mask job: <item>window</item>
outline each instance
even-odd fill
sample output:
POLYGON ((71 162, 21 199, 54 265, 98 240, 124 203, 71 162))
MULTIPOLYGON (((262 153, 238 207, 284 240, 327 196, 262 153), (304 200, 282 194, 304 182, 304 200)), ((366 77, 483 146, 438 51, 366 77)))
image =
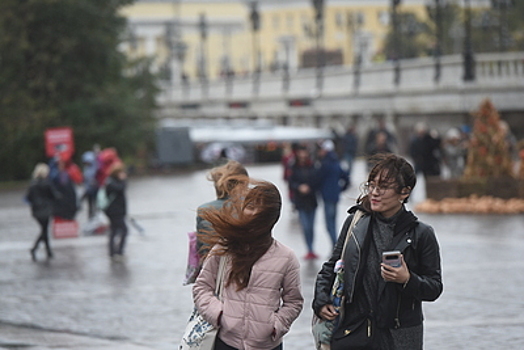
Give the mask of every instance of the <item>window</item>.
POLYGON ((274 30, 278 30, 280 25, 280 19, 278 15, 273 15, 272 19, 273 27, 274 30))
POLYGON ((388 11, 379 11, 377 15, 379 23, 384 26, 388 26, 390 22, 390 15, 388 11))

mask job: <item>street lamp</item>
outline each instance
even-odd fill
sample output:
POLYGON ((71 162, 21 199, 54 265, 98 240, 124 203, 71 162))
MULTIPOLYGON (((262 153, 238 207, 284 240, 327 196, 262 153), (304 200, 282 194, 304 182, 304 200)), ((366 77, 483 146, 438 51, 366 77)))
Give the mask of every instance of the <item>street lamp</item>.
POLYGON ((401 56, 401 45, 399 29, 399 24, 398 7, 402 0, 392 0, 391 4, 392 12, 391 10, 392 16, 393 38, 393 44, 394 76, 394 83, 396 87, 400 84, 401 74, 400 60, 401 56))
POLYGON ((325 64, 325 60, 323 44, 323 34, 324 30, 323 26, 324 12, 324 0, 312 0, 312 4, 315 12, 316 36, 316 86, 318 94, 322 91, 323 83, 323 68, 325 64))
POLYGON ((436 40, 434 52, 435 62, 435 69, 434 82, 439 84, 441 76, 441 65, 442 43, 442 34, 443 30, 442 25, 442 15, 441 0, 435 0, 435 10, 436 40))
POLYGON ((260 64, 260 56, 258 44, 257 35, 260 29, 260 15, 258 9, 258 5, 257 1, 252 1, 250 4, 251 8, 250 17, 252 28, 252 34, 253 56, 253 91, 255 94, 258 93, 259 86, 260 64))
POLYGON ((208 26, 205 13, 201 13, 199 17, 199 26, 201 46, 201 55, 199 64, 199 68, 202 91, 203 96, 207 96, 208 89, 207 84, 207 53, 206 46, 208 30, 208 26))
POLYGON ((464 47, 463 58, 464 72, 463 81, 475 81, 475 60, 473 51, 472 47, 471 32, 471 9, 470 0, 465 0, 465 22, 464 20, 465 32, 464 47))
POLYGON ((363 19, 362 14, 358 13, 356 14, 348 13, 347 18, 347 24, 349 31, 351 35, 351 41, 353 48, 353 52, 354 60, 353 64, 354 72, 354 79, 353 83, 355 91, 357 93, 360 86, 361 69, 362 65, 363 47, 363 41, 361 29, 364 20, 363 19))

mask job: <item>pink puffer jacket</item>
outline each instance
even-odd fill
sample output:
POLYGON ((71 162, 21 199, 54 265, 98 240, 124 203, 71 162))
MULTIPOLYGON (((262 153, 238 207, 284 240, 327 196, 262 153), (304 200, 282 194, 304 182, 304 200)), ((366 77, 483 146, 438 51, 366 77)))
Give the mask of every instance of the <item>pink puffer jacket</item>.
MULTIPOLYGON (((299 315, 303 306, 303 297, 301 293, 300 272, 300 264, 293 251, 275 239, 273 244, 269 249, 253 266, 248 286, 244 289, 237 291, 237 286, 233 283, 229 286, 224 288, 221 302, 214 294, 216 278, 220 257, 212 255, 206 260, 193 288, 193 295, 196 307, 201 314, 207 321, 216 326, 221 313, 219 337, 227 344, 235 348, 243 350, 269 350, 274 348, 282 342, 282 338, 289 330, 292 323, 299 315)), ((230 266, 226 266, 226 275, 228 277, 230 266)))

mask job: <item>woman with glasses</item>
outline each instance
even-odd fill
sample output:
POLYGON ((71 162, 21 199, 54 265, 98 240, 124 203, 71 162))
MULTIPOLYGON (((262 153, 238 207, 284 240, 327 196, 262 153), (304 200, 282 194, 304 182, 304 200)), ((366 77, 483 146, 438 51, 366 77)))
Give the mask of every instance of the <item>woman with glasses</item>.
POLYGON ((405 207, 417 180, 413 167, 403 158, 392 154, 382 154, 377 156, 356 205, 349 210, 350 214, 343 227, 330 259, 324 263, 316 281, 313 309, 316 315, 323 320, 334 320, 337 324, 330 343, 332 350, 343 349, 417 350, 423 348, 423 328, 422 301, 435 301, 443 291, 439 247, 433 228, 419 221, 415 215, 405 207), (336 274, 334 265, 342 266, 343 300, 340 308, 334 308, 331 293, 336 274), (397 251, 396 265, 383 257, 392 251, 397 251), (349 233, 348 230, 357 211, 362 214, 349 233), (345 244, 344 256, 341 256, 345 244))

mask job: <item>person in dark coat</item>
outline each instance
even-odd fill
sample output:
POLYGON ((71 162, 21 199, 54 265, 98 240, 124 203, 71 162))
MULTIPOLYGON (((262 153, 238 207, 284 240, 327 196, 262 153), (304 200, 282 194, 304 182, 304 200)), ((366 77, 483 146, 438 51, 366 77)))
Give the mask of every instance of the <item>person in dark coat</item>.
POLYGON ((120 261, 124 259, 124 251, 128 230, 125 220, 127 214, 126 187, 126 183, 127 175, 123 163, 118 162, 113 164, 109 172, 109 176, 106 180, 105 189, 109 203, 107 207, 104 211, 110 221, 109 248, 109 254, 112 259, 116 261, 120 261))
POLYGON ((48 177, 49 173, 49 167, 44 163, 38 163, 33 172, 33 179, 28 189, 26 196, 26 200, 30 203, 32 215, 39 224, 41 229, 40 234, 34 244, 30 252, 33 261, 36 261, 36 253, 41 241, 45 246, 48 258, 52 258, 53 254, 49 242, 49 235, 48 228, 50 219, 53 214, 53 201, 59 198, 60 194, 56 191, 48 177))
POLYGON ((331 140, 326 140, 322 142, 319 152, 319 156, 320 160, 317 171, 317 176, 319 180, 319 185, 318 189, 323 201, 326 227, 333 245, 337 242, 336 219, 337 207, 341 192, 348 188, 349 182, 349 176, 348 172, 342 169, 340 163, 336 154, 334 144, 331 140))
POLYGON ((343 143, 343 158, 346 162, 347 166, 347 171, 349 175, 349 187, 351 184, 351 178, 354 160, 356 159, 358 147, 359 139, 357 134, 355 125, 351 125, 353 126, 348 127, 342 139, 343 143))
POLYGON ((413 168, 404 158, 391 154, 382 154, 369 174, 367 181, 363 186, 363 193, 357 201, 357 205, 351 208, 331 257, 323 266, 317 277, 312 307, 316 315, 322 319, 333 320, 342 315, 330 343, 332 350, 349 349, 356 339, 362 342, 360 349, 379 350, 423 350, 423 318, 422 301, 435 301, 443 291, 441 268, 440 248, 433 228, 417 219, 405 206, 416 183, 416 175, 413 168), (340 311, 334 308, 331 292, 336 273, 334 267, 343 265, 343 300, 340 311), (397 251, 398 263, 389 265, 383 258, 383 252, 397 251), (362 215, 349 234, 350 225, 357 211, 362 215))
POLYGON ((300 145, 296 150, 296 155, 294 164, 290 169, 290 173, 288 179, 290 188, 293 194, 295 208, 298 212, 308 252, 304 258, 307 260, 317 259, 318 257, 315 253, 313 248, 314 236, 314 227, 317 205, 316 190, 318 183, 316 175, 316 171, 310 158, 310 155, 306 147, 300 145))
POLYGON ((76 188, 76 184, 80 184, 82 182, 83 178, 81 171, 71 160, 66 160, 59 157, 51 159, 49 167, 50 171, 49 176, 56 190, 60 193, 60 197, 56 199, 53 204, 53 216, 68 220, 74 220, 78 210, 78 206, 76 188))
POLYGON ((441 141, 440 137, 436 131, 430 131, 428 127, 425 123, 421 122, 415 125, 415 135, 410 144, 410 155, 414 161, 416 174, 422 173, 425 178, 436 176, 440 176, 441 172, 440 164, 441 158, 441 141))

